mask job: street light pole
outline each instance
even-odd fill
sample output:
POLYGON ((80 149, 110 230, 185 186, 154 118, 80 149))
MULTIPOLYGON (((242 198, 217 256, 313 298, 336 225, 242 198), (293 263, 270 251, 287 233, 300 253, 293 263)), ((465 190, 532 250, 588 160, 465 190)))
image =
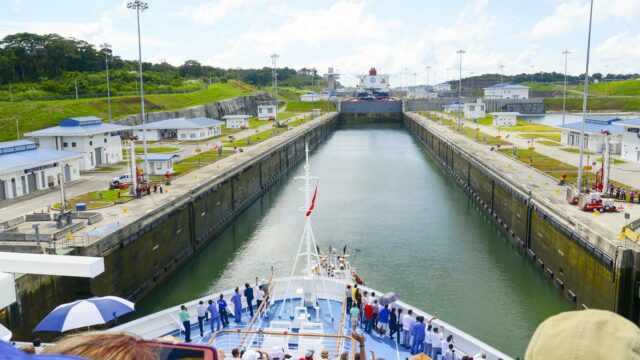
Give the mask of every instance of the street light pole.
POLYGON ((110 84, 109 71, 108 54, 111 50, 112 46, 108 43, 100 44, 100 48, 104 50, 105 56, 105 60, 106 74, 107 86, 108 108, 108 119, 110 123, 112 119, 111 107, 110 94, 110 84))
POLYGON ((462 63, 462 57, 466 52, 461 49, 456 53, 460 55, 459 66, 459 76, 458 97, 459 106, 458 117, 458 131, 461 131, 461 118, 462 106, 461 95, 461 91, 462 63))
POLYGON ((277 78, 277 60, 279 57, 279 55, 275 53, 271 55, 272 62, 274 70, 273 69, 274 75, 275 99, 276 104, 275 113, 275 117, 276 127, 278 124, 278 111, 279 103, 278 99, 277 78))
POLYGON ((144 99, 143 76, 142 58, 141 51, 140 21, 140 12, 148 9, 148 4, 139 0, 136 0, 131 2, 127 3, 127 8, 136 10, 137 20, 138 45, 139 51, 140 92, 141 106, 141 116, 143 135, 144 162, 145 168, 145 177, 149 176, 150 171, 149 167, 148 158, 148 154, 146 136, 146 125, 145 108, 144 99))
POLYGON ((504 92, 503 75, 503 71, 505 66, 502 63, 500 66, 499 64, 500 71, 501 69, 500 80, 501 94, 500 98, 503 99, 504 97, 504 92))
POLYGON ((238 93, 238 97, 242 96, 241 95, 240 80, 240 68, 238 67, 236 68, 237 72, 237 81, 238 93))
POLYGON ((534 69, 534 65, 531 65, 532 72, 531 73, 531 81, 533 84, 534 80, 534 73, 535 73, 534 69))
POLYGON ((571 52, 568 50, 566 50, 561 53, 565 55, 564 76, 564 80, 563 101, 563 109, 562 122, 563 126, 565 124, 566 104, 566 100, 567 80, 567 62, 568 56, 571 52))
POLYGON ((579 143, 580 147, 579 152, 579 159, 578 180, 577 178, 578 186, 579 193, 581 189, 583 168, 584 140, 585 124, 587 105, 588 82, 589 74, 589 60, 590 50, 591 32, 593 9, 593 0, 590 0, 590 12, 589 19, 588 38, 586 58, 586 66, 584 82, 583 105, 583 116, 581 126, 580 136, 579 143))

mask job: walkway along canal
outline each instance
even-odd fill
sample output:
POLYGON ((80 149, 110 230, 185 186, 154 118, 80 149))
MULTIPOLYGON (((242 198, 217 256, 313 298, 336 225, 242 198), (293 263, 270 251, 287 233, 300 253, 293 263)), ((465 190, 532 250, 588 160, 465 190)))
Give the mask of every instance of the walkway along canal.
MULTIPOLYGON (((398 291, 404 301, 432 313, 513 356, 521 356, 537 324, 551 315, 571 308, 530 264, 524 261, 518 250, 484 214, 455 181, 400 123, 342 125, 312 152, 310 160, 313 170, 320 178, 314 223, 317 240, 322 249, 347 246, 353 262, 367 284, 382 291, 398 291)), ((257 276, 268 277, 272 266, 275 275, 288 275, 303 224, 303 216, 298 210, 301 205, 300 193, 293 177, 302 172, 302 163, 290 168, 285 178, 251 205, 233 223, 180 270, 138 303, 137 317, 216 291, 241 285, 257 276)))

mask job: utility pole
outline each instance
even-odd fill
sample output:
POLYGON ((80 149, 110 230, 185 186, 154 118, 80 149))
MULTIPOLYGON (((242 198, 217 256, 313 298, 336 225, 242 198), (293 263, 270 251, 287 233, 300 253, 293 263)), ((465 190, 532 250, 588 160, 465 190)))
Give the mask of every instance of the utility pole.
POLYGON ((534 73, 535 73, 534 69, 534 65, 531 65, 532 72, 531 73, 531 82, 534 83, 534 73))
POLYGON ((591 32, 593 9, 593 0, 591 0, 590 5, 588 39, 587 47, 586 62, 585 77, 584 82, 583 105, 583 115, 580 134, 579 143, 580 147, 579 152, 579 159, 578 180, 577 178, 578 186, 578 191, 580 194, 582 183, 583 164, 584 144, 584 139, 585 125, 587 106, 588 81, 589 75, 589 64, 590 50, 591 32))
POLYGON ((74 80, 75 94, 75 98, 77 101, 79 97, 78 95, 78 91, 77 80, 74 80))
POLYGON ((9 87, 10 103, 14 102, 13 101, 12 92, 12 84, 13 83, 9 82, 9 87))
POLYGON ((603 81, 605 85, 605 96, 608 96, 608 86, 606 78, 607 77, 608 69, 608 65, 605 65, 605 72, 603 77, 603 81))
POLYGON ((279 57, 279 55, 275 53, 271 55, 271 56, 273 67, 274 78, 275 98, 276 105, 275 110, 275 119, 276 127, 278 124, 278 111, 279 103, 278 99, 277 78, 277 60, 279 57))
POLYGON ((461 115, 463 108, 462 110, 461 91, 462 63, 462 57, 466 52, 461 49, 456 53, 460 55, 459 66, 459 76, 458 97, 459 106, 458 117, 458 131, 461 131, 461 121, 462 123, 461 115))
POLYGON ((237 72, 237 81, 238 93, 238 97, 242 96, 241 95, 240 78, 240 68, 238 67, 236 68, 237 72))
POLYGON ((136 0, 131 2, 127 3, 127 8, 136 10, 137 20, 138 46, 139 54, 140 88, 141 110, 141 116, 143 135, 144 162, 145 168, 145 177, 148 177, 150 172, 148 160, 148 154, 146 136, 146 122, 144 102, 143 73, 141 49, 140 22, 140 12, 144 11, 148 8, 148 4, 139 0, 136 0))
POLYGON ((108 54, 111 50, 111 45, 107 43, 105 43, 100 45, 101 49, 103 49, 105 56, 106 78, 107 82, 107 86, 108 108, 108 119, 110 123, 112 119, 111 107, 110 94, 110 86, 108 58, 108 54))
POLYGON ((566 50, 561 53, 565 55, 564 76, 564 80, 563 101, 563 106, 562 125, 566 124, 565 123, 566 105, 566 100, 567 80, 567 62, 568 56, 571 52, 568 50, 566 50))
POLYGON ((500 78, 501 94, 500 98, 503 99, 504 97, 504 92, 503 75, 503 71, 505 66, 502 63, 499 67, 501 71, 500 78))

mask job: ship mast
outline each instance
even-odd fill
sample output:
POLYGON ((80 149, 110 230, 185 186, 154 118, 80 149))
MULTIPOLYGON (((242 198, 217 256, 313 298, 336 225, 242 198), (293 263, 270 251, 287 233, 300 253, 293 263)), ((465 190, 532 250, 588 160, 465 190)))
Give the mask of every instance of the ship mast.
MULTIPOLYGON (((324 272, 321 262, 311 224, 311 216, 314 206, 319 178, 311 175, 311 167, 309 163, 309 147, 305 142, 305 156, 304 175, 295 177, 295 180, 303 180, 303 185, 299 190, 304 193, 305 201, 305 206, 299 209, 305 214, 305 224, 289 279, 288 279, 282 306, 279 312, 279 317, 283 313, 288 296, 292 278, 295 274, 299 259, 304 256, 306 264, 303 271, 306 277, 311 279, 317 276, 321 277, 325 293, 327 293, 326 283, 324 278, 327 276, 324 272), (318 272, 313 271, 317 266, 318 272)), ((333 321, 333 313, 331 308, 329 299, 327 298, 332 319, 333 321)), ((291 306, 293 314, 293 299, 290 300, 291 306)), ((316 293, 312 298, 317 299, 316 293)))

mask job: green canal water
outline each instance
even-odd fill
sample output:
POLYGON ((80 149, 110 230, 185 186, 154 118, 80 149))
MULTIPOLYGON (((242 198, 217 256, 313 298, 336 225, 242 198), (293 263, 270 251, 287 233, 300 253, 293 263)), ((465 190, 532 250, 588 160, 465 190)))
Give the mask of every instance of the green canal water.
MULTIPOLYGON (((533 268, 518 254, 515 248, 483 214, 400 124, 342 125, 311 153, 312 172, 320 178, 313 224, 317 241, 322 248, 348 246, 352 262, 368 286, 384 291, 397 291, 405 302, 433 314, 512 356, 522 356, 530 337, 538 324, 547 317, 570 308, 533 268)), ((249 208, 211 244, 173 277, 139 304, 137 315, 142 316, 213 292, 238 286, 258 276, 268 277, 272 265, 276 276, 288 276, 303 227, 303 216, 299 209, 303 203, 303 197, 293 177, 304 172, 300 163, 288 176, 249 208)))

